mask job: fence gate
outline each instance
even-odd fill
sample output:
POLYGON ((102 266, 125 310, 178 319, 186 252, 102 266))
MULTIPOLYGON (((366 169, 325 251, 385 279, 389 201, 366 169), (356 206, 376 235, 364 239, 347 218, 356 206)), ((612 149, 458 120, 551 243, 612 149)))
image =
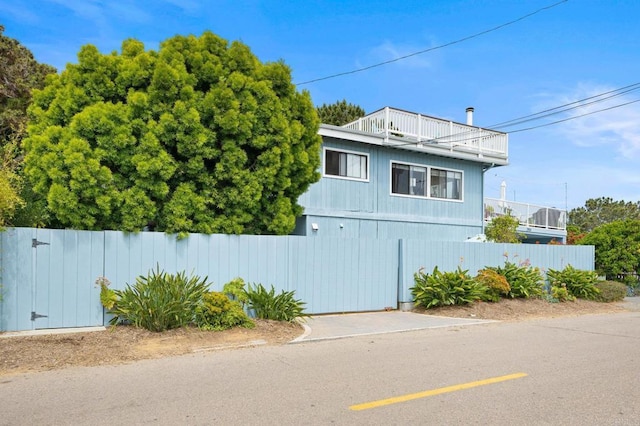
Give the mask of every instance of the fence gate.
POLYGON ((103 309, 99 301, 99 289, 95 287, 95 280, 103 274, 104 232, 37 229, 30 243, 34 252, 32 259, 32 310, 29 316, 35 329, 95 326, 103 325, 103 309))

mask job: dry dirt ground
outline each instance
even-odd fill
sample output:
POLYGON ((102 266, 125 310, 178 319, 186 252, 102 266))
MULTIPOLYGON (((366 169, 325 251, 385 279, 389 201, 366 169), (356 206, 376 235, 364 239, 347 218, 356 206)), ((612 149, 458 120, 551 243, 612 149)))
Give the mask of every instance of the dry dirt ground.
MULTIPOLYGON (((255 329, 237 328, 225 331, 203 331, 193 328, 188 328, 156 333, 127 326, 112 327, 104 331, 68 334, 10 337, 3 338, 0 332, 0 376, 22 373, 58 369, 74 366, 90 366, 128 363, 143 359, 157 358, 203 351, 225 350, 262 344, 275 345, 283 344, 302 334, 303 330, 299 324, 257 320, 255 329)), ((581 300, 563 303, 552 303, 542 300, 521 300, 515 299, 492 303, 481 302, 470 305, 437 308, 426 310, 415 310, 425 314, 466 318, 493 319, 507 321, 519 321, 543 317, 571 316, 626 311, 620 303, 600 303, 581 300)))

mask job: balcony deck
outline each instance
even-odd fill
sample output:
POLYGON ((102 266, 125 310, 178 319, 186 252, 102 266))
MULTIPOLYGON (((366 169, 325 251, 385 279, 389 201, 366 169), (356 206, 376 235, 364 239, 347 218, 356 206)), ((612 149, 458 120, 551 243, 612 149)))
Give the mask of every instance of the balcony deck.
POLYGON ((496 159, 501 164, 506 164, 508 157, 508 134, 422 115, 386 107, 343 126, 343 128, 375 135, 383 136, 386 143, 393 146, 407 146, 429 148, 427 147, 442 148, 456 156, 455 153, 476 155, 479 160, 496 159))
POLYGON ((495 217, 510 215, 518 219, 519 225, 518 232, 524 233, 528 240, 539 240, 544 242, 554 239, 560 242, 565 242, 566 236, 567 210, 561 209, 500 199, 488 198, 484 198, 484 219, 485 223, 489 222, 495 217))

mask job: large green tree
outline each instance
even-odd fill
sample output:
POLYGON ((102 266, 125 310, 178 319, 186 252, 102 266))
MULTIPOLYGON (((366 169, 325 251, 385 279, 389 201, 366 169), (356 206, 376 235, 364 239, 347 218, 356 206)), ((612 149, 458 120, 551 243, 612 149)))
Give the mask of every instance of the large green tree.
POLYGON ((316 109, 322 123, 340 126, 352 122, 365 115, 364 109, 357 105, 349 103, 345 100, 344 100, 331 104, 324 104, 316 109))
POLYGON ((577 232, 590 232, 597 227, 604 224, 619 220, 634 219, 640 219, 640 202, 625 202, 624 200, 616 201, 609 197, 602 197, 595 199, 590 199, 585 202, 585 206, 573 209, 568 213, 569 224, 573 226, 573 230, 577 232))
POLYGON ((640 272, 640 219, 628 219, 613 222, 598 226, 582 239, 578 244, 595 246, 595 265, 598 272, 606 276, 610 280, 621 280, 625 276, 632 276, 640 272))
POLYGON ((262 64, 243 43, 229 43, 209 31, 199 36, 177 36, 162 42, 158 51, 146 50, 141 42, 131 39, 123 41, 121 53, 101 54, 92 44, 81 47, 77 64, 71 64, 59 75, 49 79, 45 89, 34 93, 28 137, 24 143, 26 150, 26 172, 36 192, 44 197, 57 225, 80 229, 116 229, 136 231, 148 226, 168 232, 287 234, 294 228, 295 217, 303 211, 296 201, 319 176, 320 148, 319 121, 308 92, 298 92, 292 83, 290 69, 282 62, 262 64))
POLYGON ((31 99, 31 91, 36 88, 43 88, 46 75, 55 73, 55 68, 45 64, 38 63, 34 58, 31 52, 18 41, 3 34, 5 28, 0 24, 0 142, 3 146, 7 143, 15 141, 19 142, 24 136, 27 118, 26 111, 31 99))
POLYGON ((32 201, 30 186, 24 182, 21 175, 22 167, 22 157, 21 142, 26 134, 27 108, 31 101, 31 90, 43 87, 46 75, 55 73, 55 69, 49 65, 38 63, 34 58, 31 52, 18 41, 3 34, 5 28, 0 24, 0 227, 6 224, 31 226, 38 223, 36 208, 38 204, 32 201))

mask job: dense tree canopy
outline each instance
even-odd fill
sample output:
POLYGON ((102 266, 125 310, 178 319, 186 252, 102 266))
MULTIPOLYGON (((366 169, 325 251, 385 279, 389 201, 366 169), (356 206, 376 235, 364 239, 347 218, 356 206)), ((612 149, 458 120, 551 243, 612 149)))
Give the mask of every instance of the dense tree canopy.
POLYGON ((26 173, 33 183, 35 191, 45 197, 57 225, 82 229, 118 229, 135 232, 148 225, 167 232, 238 233, 290 233, 301 210, 296 200, 318 177, 320 138, 317 133, 319 122, 308 92, 296 92, 288 67, 282 62, 262 64, 241 42, 228 43, 209 31, 200 36, 176 36, 163 42, 158 51, 145 51, 142 43, 132 38, 123 42, 122 52, 103 55, 92 45, 82 47, 76 64, 71 64, 58 76, 49 79, 45 89, 34 93, 28 139, 24 143, 26 150, 26 173))
POLYGON ((0 140, 3 146, 7 143, 13 141, 19 141, 23 136, 27 119, 26 111, 31 99, 31 89, 43 87, 46 75, 56 72, 55 68, 37 62, 30 51, 16 40, 4 35, 4 27, 0 24, 0 140))
POLYGON ((607 279, 612 280, 623 280, 623 276, 631 276, 640 272, 640 220, 636 219, 627 219, 613 222, 598 226, 580 241, 579 244, 595 246, 595 262, 596 270, 601 274, 606 275, 607 279))
POLYGON ((332 104, 324 104, 316 109, 322 123, 340 126, 351 122, 365 115, 365 111, 360 106, 349 103, 345 99, 332 104))
POLYGON ((24 197, 30 202, 30 187, 24 184, 21 174, 22 159, 21 142, 26 133, 27 108, 31 101, 31 91, 36 88, 42 88, 47 74, 55 73, 55 69, 47 65, 38 63, 34 58, 31 52, 16 40, 4 35, 4 27, 0 24, 0 227, 6 224, 23 225, 34 225, 39 221, 35 218, 33 206, 25 207, 24 197))
POLYGON ((573 226, 574 232, 590 232, 597 227, 604 224, 619 220, 632 219, 640 219, 640 202, 635 203, 622 201, 615 201, 611 198, 607 197, 602 197, 597 199, 590 199, 586 201, 584 207, 576 208, 569 212, 569 224, 573 226))

